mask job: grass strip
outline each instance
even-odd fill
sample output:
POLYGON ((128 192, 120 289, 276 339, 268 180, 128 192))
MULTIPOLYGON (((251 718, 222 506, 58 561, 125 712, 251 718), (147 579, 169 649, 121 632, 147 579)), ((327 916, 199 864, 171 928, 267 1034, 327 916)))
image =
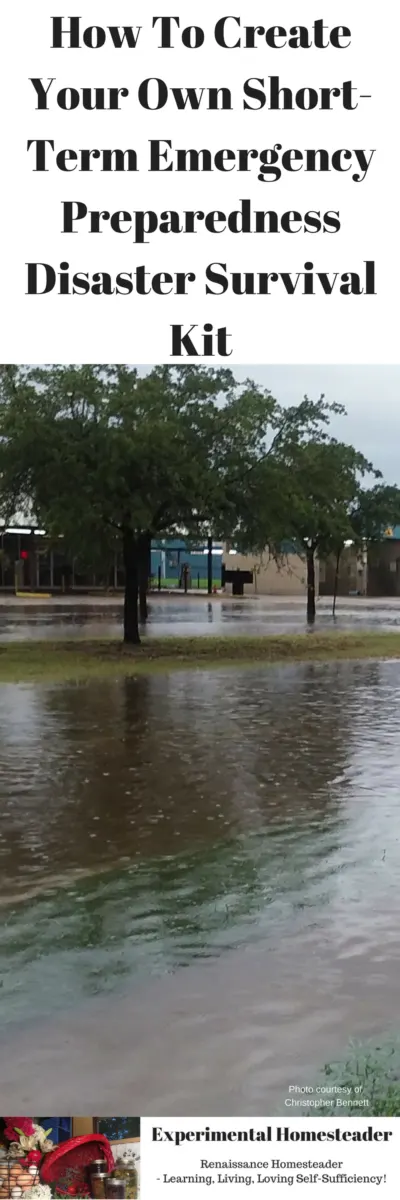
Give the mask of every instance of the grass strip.
POLYGON ((214 636, 145 638, 139 647, 127 647, 117 638, 53 640, 0 643, 0 683, 19 682, 54 682, 83 681, 93 679, 111 679, 188 668, 210 669, 221 666, 229 667, 352 660, 400 658, 400 632, 369 632, 291 634, 256 636, 214 636))

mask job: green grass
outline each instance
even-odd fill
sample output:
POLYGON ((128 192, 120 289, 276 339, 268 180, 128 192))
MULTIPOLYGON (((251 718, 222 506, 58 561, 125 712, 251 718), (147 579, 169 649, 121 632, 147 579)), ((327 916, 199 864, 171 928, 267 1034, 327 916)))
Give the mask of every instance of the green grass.
POLYGON ((382 1116, 395 1117, 400 1116, 400 1042, 384 1039, 379 1045, 350 1043, 348 1056, 344 1061, 325 1064, 322 1083, 327 1087, 337 1086, 350 1088, 349 1104, 344 1107, 320 1108, 311 1109, 309 1115, 340 1116, 382 1116), (363 1098, 369 1101, 367 1106, 360 1106, 356 1101, 363 1098))
POLYGON ((55 682, 115 678, 186 668, 211 668, 222 665, 229 667, 319 661, 337 661, 369 658, 373 659, 400 658, 400 633, 371 632, 336 634, 315 632, 311 634, 254 636, 204 637, 170 637, 145 639, 140 647, 125 647, 119 639, 12 642, 0 644, 0 682, 39 681, 55 682))

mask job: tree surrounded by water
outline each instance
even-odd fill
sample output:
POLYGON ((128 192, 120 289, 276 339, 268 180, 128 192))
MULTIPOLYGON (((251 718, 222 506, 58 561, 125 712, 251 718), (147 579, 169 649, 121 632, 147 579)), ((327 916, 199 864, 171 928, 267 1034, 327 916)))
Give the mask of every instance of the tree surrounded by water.
POLYGON ((122 550, 125 580, 124 641, 139 644, 139 612, 145 618, 151 541, 182 534, 189 539, 227 539, 248 552, 264 553, 266 546, 278 559, 288 538, 307 563, 307 612, 310 621, 315 617, 315 557, 335 554, 338 563, 346 540, 376 539, 378 528, 400 519, 400 490, 382 485, 363 493, 362 483, 366 474, 380 475, 356 448, 335 440, 330 433, 331 416, 345 412, 340 405, 304 398, 298 405, 286 408, 251 380, 239 383, 229 369, 157 366, 143 376, 134 366, 95 366, 3 367, 0 376, 0 514, 8 524, 19 513, 32 514, 55 544, 61 536, 66 547, 90 560, 122 550))
POLYGON ((238 385, 230 371, 185 367, 178 370, 161 366, 142 377, 134 367, 56 366, 43 369, 3 368, 0 422, 1 448, 1 505, 8 522, 17 511, 32 511, 51 537, 60 538, 84 553, 121 547, 125 572, 124 638, 127 643, 138 643, 138 594, 147 586, 150 539, 169 536, 179 530, 198 538, 227 531, 236 523, 237 494, 241 481, 263 454, 268 428, 277 422, 277 405, 271 395, 250 382, 238 385))

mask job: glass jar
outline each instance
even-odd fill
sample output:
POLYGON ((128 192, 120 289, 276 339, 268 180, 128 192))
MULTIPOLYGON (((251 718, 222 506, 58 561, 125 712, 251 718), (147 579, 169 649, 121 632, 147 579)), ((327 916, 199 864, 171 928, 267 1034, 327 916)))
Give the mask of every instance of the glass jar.
POLYGON ((108 1172, 107 1163, 105 1159, 94 1160, 90 1165, 89 1170, 89 1175, 107 1174, 108 1172))
POLYGON ((117 1180, 123 1180, 125 1184, 125 1194, 126 1200, 137 1200, 138 1194, 138 1173, 136 1168, 133 1163, 117 1161, 113 1176, 117 1180))
POLYGON ((106 1182, 109 1177, 107 1172, 102 1172, 98 1171, 90 1175, 90 1181, 91 1197, 95 1200, 104 1200, 106 1193, 106 1182))
POLYGON ((110 1176, 106 1182, 106 1194, 107 1200, 124 1200, 127 1194, 125 1188, 125 1180, 121 1178, 117 1178, 110 1176))

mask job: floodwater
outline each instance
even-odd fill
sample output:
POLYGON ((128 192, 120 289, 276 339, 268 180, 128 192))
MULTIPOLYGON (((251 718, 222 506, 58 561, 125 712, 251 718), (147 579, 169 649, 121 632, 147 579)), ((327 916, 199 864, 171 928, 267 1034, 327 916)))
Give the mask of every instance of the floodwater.
MULTIPOLYGON (((141 630, 142 636, 215 636, 299 633, 307 631, 305 597, 266 597, 235 599, 217 597, 209 600, 203 595, 198 598, 195 594, 160 597, 154 593, 149 599, 149 621, 141 630)), ((123 602, 110 598, 57 598, 50 601, 13 601, 3 596, 0 600, 0 641, 79 638, 86 639, 122 635, 123 602)), ((376 629, 390 631, 400 627, 400 598, 390 599, 338 598, 336 617, 332 618, 332 597, 318 600, 316 624, 311 628, 321 632, 376 629)))
POLYGON ((142 1111, 272 1115, 282 1108, 289 1084, 312 1084, 325 1061, 343 1054, 349 1038, 378 1036, 398 1023, 400 980, 400 932, 398 914, 400 876, 400 662, 355 662, 177 673, 75 686, 4 685, 0 691, 0 1078, 3 1093, 29 1111, 40 1078, 41 1105, 81 1103, 81 1111, 142 1111))

